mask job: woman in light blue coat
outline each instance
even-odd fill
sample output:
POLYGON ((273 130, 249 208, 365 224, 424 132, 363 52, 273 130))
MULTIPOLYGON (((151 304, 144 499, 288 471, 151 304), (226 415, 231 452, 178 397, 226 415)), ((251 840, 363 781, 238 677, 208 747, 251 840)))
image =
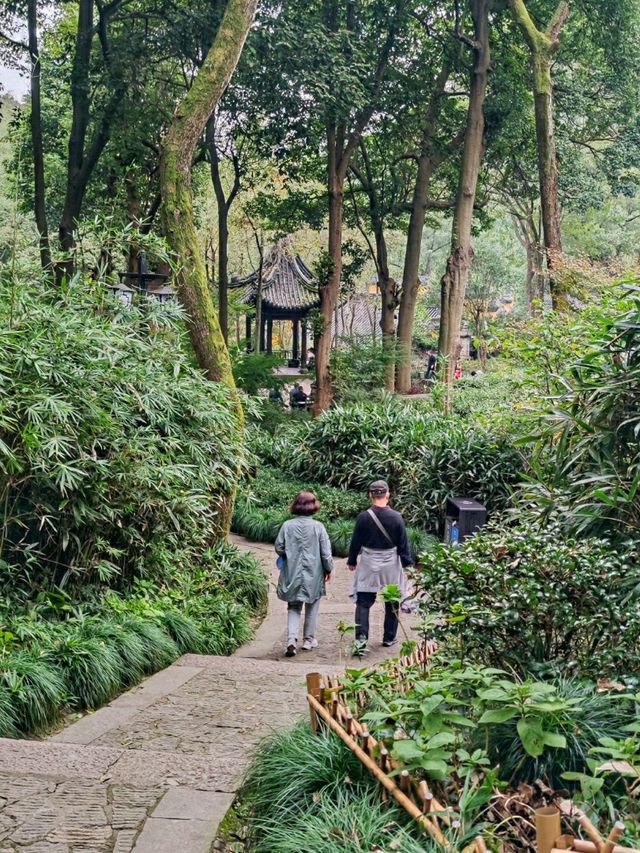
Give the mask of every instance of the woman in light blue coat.
POLYGON ((277 596, 288 604, 288 633, 286 657, 296 656, 302 608, 304 603, 305 612, 302 650, 310 650, 317 647, 316 631, 320 600, 326 593, 325 583, 330 577, 333 567, 330 539, 323 524, 311 517, 321 507, 314 493, 302 491, 295 498, 290 509, 294 517, 283 524, 278 534, 275 545, 276 552, 284 559, 277 588, 277 596))

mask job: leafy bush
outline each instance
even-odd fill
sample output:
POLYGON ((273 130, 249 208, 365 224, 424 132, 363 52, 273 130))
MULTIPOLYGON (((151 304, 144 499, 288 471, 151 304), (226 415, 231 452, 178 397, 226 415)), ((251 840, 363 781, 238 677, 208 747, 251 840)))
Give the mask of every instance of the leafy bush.
POLYGON ((439 544, 425 563, 417 581, 425 614, 441 614, 442 630, 464 654, 494 665, 511 665, 521 669, 561 668, 569 672, 595 675, 634 673, 640 672, 640 570, 636 551, 614 552, 606 541, 594 539, 575 540, 566 537, 559 528, 484 530, 458 548, 439 544))
POLYGON ((269 451, 272 462, 285 470, 331 485, 365 492, 370 481, 383 478, 389 482, 396 506, 405 516, 407 521, 435 531, 442 515, 444 499, 455 494, 479 500, 492 512, 500 511, 507 505, 512 488, 521 478, 524 458, 514 445, 512 425, 501 424, 490 429, 479 424, 437 414, 422 406, 391 400, 377 405, 369 403, 331 409, 316 420, 276 440, 269 451))
POLYGON ((56 721, 67 698, 65 682, 61 676, 37 647, 30 649, 20 650, 3 658, 1 662, 0 677, 0 689, 7 692, 10 712, 7 707, 5 724, 9 726, 7 734, 12 735, 15 731, 23 733, 46 729, 56 721))
POLYGON ((251 637, 251 616, 266 607, 268 578, 253 556, 242 554, 223 541, 204 552, 203 562, 187 571, 177 566, 164 583, 137 580, 124 596, 112 590, 105 595, 89 597, 81 604, 62 591, 42 591, 32 603, 7 601, 0 613, 0 736, 13 736, 47 730, 65 709, 80 710, 97 707, 146 676, 170 664, 183 652, 229 654, 251 637))
POLYGON ((442 515, 446 499, 453 495, 480 500, 492 514, 501 511, 509 505, 511 490, 520 479, 523 462, 520 452, 515 448, 511 437, 501 431, 491 432, 478 428, 470 428, 461 423, 443 423, 440 430, 426 443, 413 449, 397 491, 396 504, 409 523, 422 525, 435 532, 442 515))
POLYGON ((4 508, 0 565, 9 566, 0 578, 12 593, 18 588, 30 597, 39 587, 65 586, 96 581, 119 586, 137 576, 153 574, 181 561, 191 565, 211 541, 220 505, 234 486, 238 460, 237 424, 224 386, 207 381, 194 366, 181 330, 182 319, 161 306, 145 311, 123 308, 105 294, 102 284, 78 280, 62 290, 40 292, 24 283, 12 298, 6 290, 0 293, 0 494, 4 508))
POLYGON ((250 395, 256 395, 260 389, 271 389, 280 387, 287 381, 287 377, 278 376, 273 373, 273 368, 281 365, 281 358, 277 355, 271 355, 264 353, 255 353, 247 354, 244 350, 236 349, 232 354, 232 361, 233 373, 236 385, 250 395))
POLYGON ((553 518, 572 534, 598 535, 623 539, 640 531, 640 349, 640 286, 628 287, 632 308, 608 324, 596 345, 557 384, 557 393, 552 399, 541 430, 533 437, 538 443, 538 476, 523 488, 523 497, 531 511, 544 520, 553 518))
POLYGON ((363 342, 350 342, 348 346, 334 350, 331 354, 330 367, 335 397, 341 404, 369 400, 373 397, 383 397, 387 370, 390 365, 395 365, 401 354, 398 347, 383 347, 382 343, 363 342))

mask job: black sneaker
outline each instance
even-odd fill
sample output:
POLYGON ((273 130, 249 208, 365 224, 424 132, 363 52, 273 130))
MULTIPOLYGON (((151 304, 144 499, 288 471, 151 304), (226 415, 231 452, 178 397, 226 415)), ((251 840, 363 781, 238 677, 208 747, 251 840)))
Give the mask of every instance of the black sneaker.
POLYGON ((389 647, 393 646, 398 642, 396 638, 392 640, 383 640, 383 641, 382 645, 385 647, 389 647))
POLYGON ((285 654, 286 657, 292 657, 296 655, 296 648, 293 644, 289 644, 287 648, 285 654))

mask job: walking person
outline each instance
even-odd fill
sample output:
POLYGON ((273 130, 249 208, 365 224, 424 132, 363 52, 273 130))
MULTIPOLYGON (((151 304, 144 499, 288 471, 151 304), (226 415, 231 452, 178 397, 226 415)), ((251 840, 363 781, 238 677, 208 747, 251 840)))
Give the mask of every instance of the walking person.
POLYGON ((283 560, 277 587, 277 596, 288 604, 287 637, 286 657, 296 656, 303 603, 305 608, 302 650, 307 651, 317 647, 316 630, 321 597, 326 595, 325 583, 330 577, 333 567, 333 563, 330 540, 324 525, 311 517, 321 507, 313 492, 301 491, 296 496, 290 508, 293 518, 286 521, 280 529, 275 542, 275 550, 283 560))
MULTIPOLYGON (((353 592, 356 602, 355 620, 356 624, 356 639, 364 649, 369 638, 369 612, 376 599, 377 592, 391 584, 399 586, 403 595, 406 587, 404 569, 413 564, 405 523, 400 513, 388 506, 390 497, 388 484, 380 479, 370 484, 368 493, 372 506, 358 515, 350 546, 347 562, 348 570, 356 572, 353 592)), ((382 646, 393 646, 397 640, 398 620, 398 603, 385 602, 385 614, 382 646)))

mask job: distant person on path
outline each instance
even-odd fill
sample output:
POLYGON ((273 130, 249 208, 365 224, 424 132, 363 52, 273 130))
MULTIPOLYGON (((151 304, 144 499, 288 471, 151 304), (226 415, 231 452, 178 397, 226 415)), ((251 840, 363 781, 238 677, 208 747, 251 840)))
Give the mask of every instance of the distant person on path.
POLYGON ((437 362, 437 357, 433 349, 428 349, 428 356, 427 369, 425 378, 427 382, 435 381, 437 362))
POLYGON ((300 384, 296 383, 293 390, 291 394, 291 403, 292 407, 302 408, 306 406, 308 398, 307 394, 304 391, 300 384))
POLYGON ((460 364, 460 362, 457 362, 455 366, 454 373, 454 378, 457 382, 462 376, 462 368, 460 364))
MULTIPOLYGON (((390 496, 388 484, 383 480, 372 482, 368 492, 372 507, 358 515, 350 546, 347 562, 348 570, 356 572, 352 594, 356 601, 356 639, 365 647, 369 634, 369 611, 376 599, 377 592, 391 584, 399 586, 403 596, 406 588, 404 568, 411 566, 413 562, 404 521, 400 514, 388 506, 390 496)), ((392 646, 396 641, 398 626, 398 604, 385 602, 385 614, 382 646, 392 646)))
POLYGON ((316 630, 321 597, 326 595, 325 583, 330 577, 333 567, 333 563, 330 539, 323 524, 311 517, 321 507, 313 492, 301 491, 296 496, 290 508, 293 517, 283 524, 276 538, 275 551, 284 559, 277 587, 277 596, 288 604, 288 632, 286 657, 296 656, 303 603, 305 607, 304 627, 302 649, 307 651, 317 647, 316 630))

